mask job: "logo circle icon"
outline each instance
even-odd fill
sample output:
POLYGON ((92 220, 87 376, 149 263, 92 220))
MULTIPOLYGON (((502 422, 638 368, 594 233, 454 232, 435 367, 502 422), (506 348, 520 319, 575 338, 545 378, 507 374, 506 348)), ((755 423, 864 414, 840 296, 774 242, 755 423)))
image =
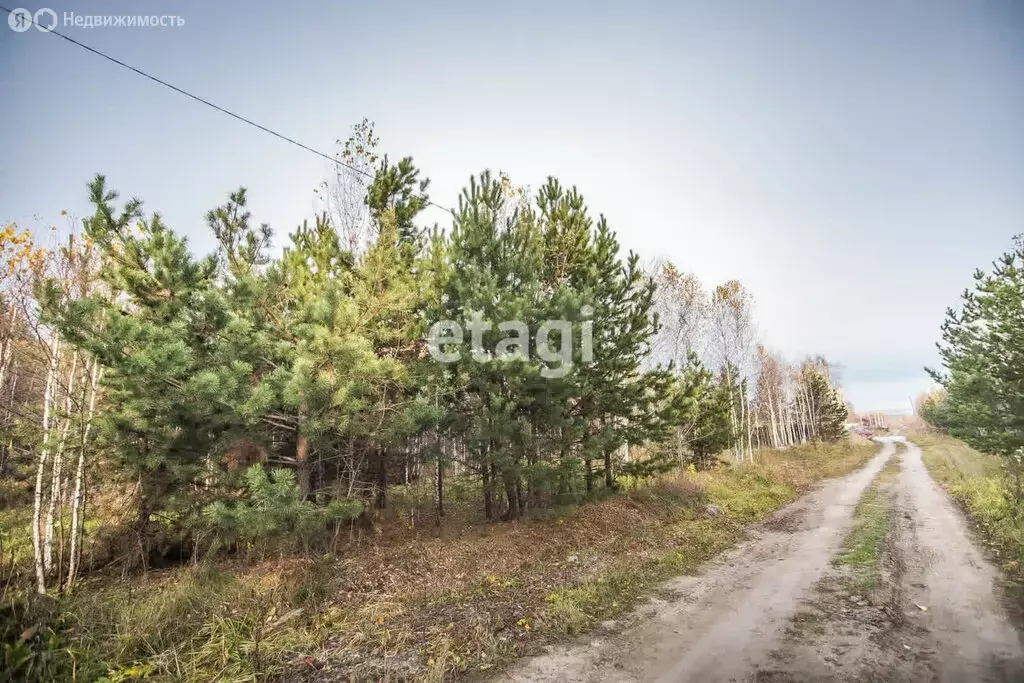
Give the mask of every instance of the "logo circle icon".
POLYGON ((34 14, 34 21, 36 28, 42 32, 48 32, 53 31, 57 23, 57 16, 54 10, 47 8, 42 8, 34 14))
POLYGON ((11 29, 17 32, 22 32, 26 31, 32 26, 33 22, 32 14, 29 10, 22 8, 16 8, 8 14, 8 22, 11 29))

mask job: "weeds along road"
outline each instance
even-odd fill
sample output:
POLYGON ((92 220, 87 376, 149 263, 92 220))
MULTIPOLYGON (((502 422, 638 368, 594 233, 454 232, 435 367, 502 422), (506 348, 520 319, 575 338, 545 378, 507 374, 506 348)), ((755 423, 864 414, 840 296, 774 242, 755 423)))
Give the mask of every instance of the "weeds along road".
POLYGON ((574 644, 549 648, 548 653, 522 661, 502 678, 522 681, 779 681, 834 680, 893 681, 1024 681, 1024 657, 1020 637, 1008 620, 996 594, 997 572, 974 546, 963 518, 927 473, 915 445, 894 458, 895 443, 887 440, 865 468, 830 482, 771 516, 747 541, 708 564, 699 576, 681 577, 667 584, 661 599, 655 599, 626 618, 574 644), (866 568, 843 567, 833 560, 869 522, 876 542, 861 550, 866 568))

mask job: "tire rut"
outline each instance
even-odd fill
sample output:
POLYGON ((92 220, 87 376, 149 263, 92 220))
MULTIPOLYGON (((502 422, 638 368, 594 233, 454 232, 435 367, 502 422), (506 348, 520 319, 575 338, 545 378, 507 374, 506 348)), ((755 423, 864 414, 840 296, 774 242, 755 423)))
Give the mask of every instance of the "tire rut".
POLYGON ((1019 634, 1009 620, 998 590, 999 572, 983 555, 974 542, 965 519, 946 494, 931 477, 922 462, 920 448, 909 443, 900 480, 901 505, 904 511, 902 530, 906 535, 901 547, 906 568, 903 585, 905 596, 903 607, 910 627, 919 634, 921 647, 934 652, 930 662, 936 681, 1024 681, 1024 648, 1019 634))
POLYGON ((980 553, 961 514, 925 469, 918 446, 908 443, 895 484, 888 484, 891 526, 881 550, 882 580, 863 607, 850 609, 851 595, 840 571, 833 570, 817 585, 802 609, 814 619, 814 631, 791 629, 789 640, 776 652, 776 667, 762 672, 757 681, 870 681, 959 683, 964 681, 997 683, 1024 680, 1024 648, 1001 603, 998 587, 998 572, 980 553))

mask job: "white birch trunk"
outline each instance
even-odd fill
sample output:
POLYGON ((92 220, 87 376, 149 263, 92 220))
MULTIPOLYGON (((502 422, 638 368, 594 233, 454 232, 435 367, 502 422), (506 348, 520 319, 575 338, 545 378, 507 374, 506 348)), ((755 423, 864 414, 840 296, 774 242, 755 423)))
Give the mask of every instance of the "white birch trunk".
POLYGON ((806 392, 807 396, 809 419, 813 435, 816 440, 820 438, 819 423, 819 413, 818 408, 815 402, 814 396, 809 389, 806 392))
POLYGON ((804 440, 803 423, 803 410, 801 397, 798 387, 794 394, 794 408, 795 432, 796 441, 802 444, 804 440))
POLYGON ((796 444, 796 435, 791 403, 787 401, 785 416, 787 446, 792 446, 796 444))
POLYGON ((742 462, 742 456, 739 447, 739 433, 735 408, 735 399, 733 395, 733 388, 731 378, 731 370, 728 364, 726 366, 726 380, 729 388, 730 410, 730 422, 733 435, 737 437, 736 442, 732 445, 734 457, 738 462, 742 462))
POLYGON ((55 520, 55 514, 59 510, 63 511, 63 452, 72 421, 71 412, 75 378, 77 372, 78 350, 73 355, 65 393, 64 408, 64 420, 54 454, 52 466, 51 489, 45 524, 44 553, 44 566, 47 572, 51 572, 53 568, 53 547, 55 520))
POLYGON ((745 401, 742 389, 739 394, 739 402, 738 425, 740 436, 739 442, 741 455, 744 461, 746 461, 748 454, 745 401))
POLYGON ((797 435, 794 412, 794 404, 793 400, 787 396, 786 419, 788 433, 789 445, 796 445, 797 441, 797 435))
POLYGON ((748 398, 745 391, 744 393, 744 398, 746 405, 745 411, 746 415, 747 440, 748 450, 748 455, 752 463, 754 461, 753 450, 752 416, 751 413, 749 397, 748 398))
POLYGON ((741 382, 739 396, 738 434, 739 438, 738 443, 741 462, 745 460, 747 455, 746 438, 745 411, 744 400, 744 392, 741 382))
POLYGON ((771 436, 773 448, 777 449, 781 446, 778 428, 776 421, 776 415, 772 398, 772 390, 770 386, 766 392, 768 404, 771 436))
POLYGON ((71 534, 69 548, 69 567, 66 582, 66 587, 68 591, 72 590, 78 570, 81 553, 81 531, 84 520, 83 512, 85 495, 84 480, 85 457, 94 414, 99 382, 102 376, 102 370, 99 365, 98 359, 94 359, 90 374, 90 390, 88 405, 75 475, 75 484, 72 502, 71 534))
POLYGON ((809 393, 804 386, 800 386, 804 397, 804 407, 806 415, 805 418, 807 426, 808 440, 809 441, 816 437, 816 432, 814 423, 811 403, 809 393))
POLYGON ((32 531, 33 545, 37 584, 37 590, 41 595, 46 593, 46 579, 40 526, 42 519, 43 493, 45 468, 49 455, 50 422, 59 351, 59 338, 55 332, 49 348, 50 360, 44 394, 42 425, 42 442, 38 459, 34 495, 34 505, 32 531))
POLYGON ((801 444, 806 442, 807 435, 806 430, 806 417, 802 393, 798 384, 795 391, 795 405, 796 413, 795 417, 798 421, 797 428, 797 438, 801 444))
POLYGON ((788 446, 792 445, 792 438, 789 421, 789 411, 783 395, 780 395, 780 405, 779 405, 781 429, 781 436, 783 445, 788 446))

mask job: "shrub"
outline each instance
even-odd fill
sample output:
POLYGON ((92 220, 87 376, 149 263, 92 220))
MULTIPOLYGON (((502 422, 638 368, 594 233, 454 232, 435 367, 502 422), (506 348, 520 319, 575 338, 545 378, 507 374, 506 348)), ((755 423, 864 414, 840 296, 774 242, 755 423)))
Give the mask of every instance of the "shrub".
POLYGON ((274 548, 283 553, 298 550, 308 551, 312 542, 323 537, 330 524, 357 518, 364 508, 358 501, 337 500, 321 505, 302 499, 293 471, 281 468, 275 469, 268 473, 260 463, 250 467, 246 473, 247 499, 232 503, 218 501, 207 506, 204 510, 205 520, 212 528, 219 543, 240 544, 262 553, 274 548))

